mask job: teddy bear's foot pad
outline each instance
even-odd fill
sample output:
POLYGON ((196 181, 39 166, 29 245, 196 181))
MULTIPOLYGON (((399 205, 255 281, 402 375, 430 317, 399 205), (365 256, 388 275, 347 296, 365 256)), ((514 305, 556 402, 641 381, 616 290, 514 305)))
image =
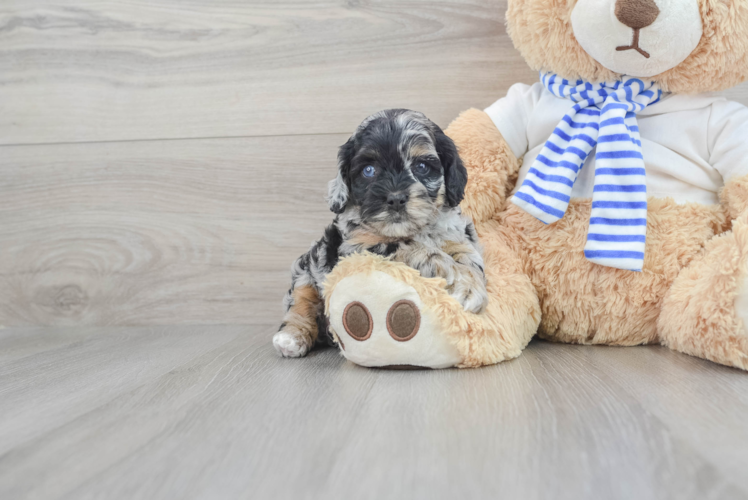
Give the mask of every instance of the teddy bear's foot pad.
POLYGON ((460 363, 461 357, 456 347, 446 338, 435 315, 426 309, 415 289, 383 272, 375 271, 371 275, 359 274, 344 278, 336 287, 330 298, 329 310, 331 327, 337 336, 343 355, 354 363, 364 366, 398 368, 407 366, 418 369, 429 368, 446 368, 460 363))

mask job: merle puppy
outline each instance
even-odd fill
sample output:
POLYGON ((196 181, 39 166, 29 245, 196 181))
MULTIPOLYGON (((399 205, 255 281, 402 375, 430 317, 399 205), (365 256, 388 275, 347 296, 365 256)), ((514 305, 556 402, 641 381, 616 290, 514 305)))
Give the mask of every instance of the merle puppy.
POLYGON ((441 277, 446 280, 449 293, 459 301, 467 311, 478 313, 484 309, 488 300, 481 252, 473 222, 462 214, 458 205, 463 197, 468 175, 453 142, 440 128, 419 112, 398 109, 381 111, 367 118, 340 149, 338 155, 338 176, 329 183, 328 201, 331 210, 337 215, 320 240, 313 244, 310 250, 297 259, 293 265, 291 287, 284 299, 286 314, 278 332, 273 339, 274 346, 284 357, 303 357, 316 343, 331 344, 321 294, 326 276, 341 258, 353 253, 367 251, 386 256, 415 268, 425 277, 441 277))

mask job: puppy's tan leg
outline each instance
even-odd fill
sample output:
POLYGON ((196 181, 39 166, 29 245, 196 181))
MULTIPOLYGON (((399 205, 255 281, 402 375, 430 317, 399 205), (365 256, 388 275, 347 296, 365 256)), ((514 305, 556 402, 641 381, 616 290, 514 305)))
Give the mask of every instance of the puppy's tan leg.
POLYGON ((290 293, 291 299, 289 307, 284 317, 279 331, 273 338, 273 343, 276 349, 285 357, 301 357, 306 355, 317 339, 318 333, 317 318, 323 307, 323 303, 316 289, 309 285, 297 287, 290 293))

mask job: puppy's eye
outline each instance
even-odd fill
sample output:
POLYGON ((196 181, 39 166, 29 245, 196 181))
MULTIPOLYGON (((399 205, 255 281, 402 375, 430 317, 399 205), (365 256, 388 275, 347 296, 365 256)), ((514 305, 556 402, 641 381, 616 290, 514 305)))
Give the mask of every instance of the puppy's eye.
POLYGON ((415 169, 416 173, 423 174, 427 173, 429 171, 429 167, 424 163, 422 162, 417 164, 415 169))
POLYGON ((363 169, 362 174, 365 177, 370 178, 374 176, 376 172, 376 168, 374 166, 368 165, 370 166, 367 166, 363 169))

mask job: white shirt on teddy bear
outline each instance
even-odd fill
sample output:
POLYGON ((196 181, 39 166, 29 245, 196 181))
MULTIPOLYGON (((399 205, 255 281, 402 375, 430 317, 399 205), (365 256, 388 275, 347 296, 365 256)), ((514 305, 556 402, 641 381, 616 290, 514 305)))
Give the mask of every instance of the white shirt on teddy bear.
MULTIPOLYGON (((648 196, 660 198, 670 197, 679 203, 694 202, 705 204, 719 204, 719 190, 732 178, 748 174, 748 108, 715 94, 694 95, 665 95, 661 101, 648 107, 637 115, 646 170, 648 196)), ((515 155, 524 160, 514 192, 519 188, 538 154, 562 118, 574 104, 571 100, 554 97, 540 82, 530 86, 519 83, 511 87, 507 95, 485 110, 491 118, 515 155)), ((572 191, 572 198, 591 198, 594 189, 594 149, 581 171, 572 191)))

